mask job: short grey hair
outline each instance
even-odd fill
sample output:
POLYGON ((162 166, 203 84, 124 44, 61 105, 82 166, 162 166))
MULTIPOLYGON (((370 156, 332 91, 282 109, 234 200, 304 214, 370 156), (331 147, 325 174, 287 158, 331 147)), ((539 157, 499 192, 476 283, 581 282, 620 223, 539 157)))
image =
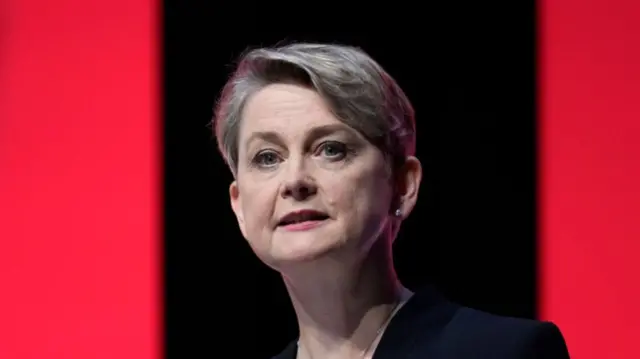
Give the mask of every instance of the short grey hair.
POLYGON ((241 56, 236 69, 224 87, 214 111, 213 125, 219 149, 234 175, 237 175, 239 131, 243 109, 249 98, 265 86, 276 83, 288 83, 306 86, 314 89, 326 102, 329 108, 339 120, 360 133, 386 155, 394 167, 402 164, 405 158, 415 154, 415 131, 414 110, 409 100, 393 78, 375 61, 361 49, 344 45, 297 43, 270 48, 253 49, 241 56))

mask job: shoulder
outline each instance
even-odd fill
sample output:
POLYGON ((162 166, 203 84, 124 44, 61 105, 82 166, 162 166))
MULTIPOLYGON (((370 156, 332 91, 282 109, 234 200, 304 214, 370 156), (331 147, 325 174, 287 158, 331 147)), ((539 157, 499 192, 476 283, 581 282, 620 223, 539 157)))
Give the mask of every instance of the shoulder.
POLYGON ((417 357, 442 358, 469 358, 534 359, 538 358, 559 359, 568 359, 569 357, 563 336, 557 326, 552 323, 497 315, 459 305, 449 301, 431 287, 419 292, 398 312, 397 317, 392 320, 380 344, 382 351, 390 354, 394 352, 415 352, 417 357))
POLYGON ((524 358, 536 358, 565 359, 569 356, 563 336, 557 326, 550 322, 543 322, 534 320, 500 316, 465 307, 458 307, 454 314, 441 333, 440 347, 446 352, 454 352, 464 357, 477 357, 524 358))
POLYGON ((295 341, 291 341, 285 348, 282 352, 271 358, 272 359, 295 359, 296 357, 297 345, 295 341))

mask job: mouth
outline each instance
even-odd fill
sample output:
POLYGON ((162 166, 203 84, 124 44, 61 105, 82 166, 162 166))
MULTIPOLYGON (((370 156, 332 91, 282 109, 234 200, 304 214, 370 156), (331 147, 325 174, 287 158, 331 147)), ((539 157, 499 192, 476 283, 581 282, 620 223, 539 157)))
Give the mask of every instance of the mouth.
POLYGON ((278 224, 278 227, 289 230, 305 230, 313 228, 323 223, 330 217, 327 214, 320 212, 312 210, 303 210, 301 211, 291 212, 282 218, 278 224))

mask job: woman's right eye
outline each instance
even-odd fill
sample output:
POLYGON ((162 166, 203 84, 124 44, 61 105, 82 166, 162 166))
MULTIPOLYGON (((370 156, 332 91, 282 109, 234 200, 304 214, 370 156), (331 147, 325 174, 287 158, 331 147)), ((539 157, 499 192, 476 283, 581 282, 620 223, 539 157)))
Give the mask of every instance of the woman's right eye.
POLYGON ((253 160, 254 164, 255 164, 261 167, 271 167, 277 164, 280 160, 278 154, 272 151, 262 151, 257 154, 256 155, 253 160))

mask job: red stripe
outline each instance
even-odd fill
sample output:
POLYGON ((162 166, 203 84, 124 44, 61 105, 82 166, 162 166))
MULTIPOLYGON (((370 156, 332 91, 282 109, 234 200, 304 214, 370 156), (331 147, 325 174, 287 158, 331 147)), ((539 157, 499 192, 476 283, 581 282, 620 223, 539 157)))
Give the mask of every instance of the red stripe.
POLYGON ((640 359, 640 292, 638 287, 640 272, 640 20, 640 2, 633 0, 542 0, 540 9, 541 129, 540 133, 541 165, 540 192, 541 228, 541 295, 540 302, 542 317, 556 321, 562 328, 573 356, 582 359, 595 358, 640 359))
POLYGON ((77 0, 4 0, 0 5, 0 286, 0 358, 23 359, 147 359, 159 357, 159 214, 160 208, 159 187, 158 4, 154 1, 124 0, 97 1, 77 0))

